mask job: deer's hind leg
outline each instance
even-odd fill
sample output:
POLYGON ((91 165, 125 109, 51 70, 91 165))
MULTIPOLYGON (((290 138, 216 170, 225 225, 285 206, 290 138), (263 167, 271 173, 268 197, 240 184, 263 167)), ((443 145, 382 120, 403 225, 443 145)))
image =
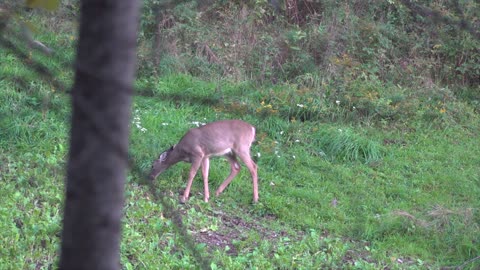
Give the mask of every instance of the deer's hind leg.
POLYGON ((240 164, 237 160, 236 156, 232 151, 232 153, 225 155, 225 156, 229 162, 230 163, 231 171, 229 175, 219 187, 216 192, 215 195, 217 196, 223 192, 223 191, 229 184, 233 179, 239 172, 241 168, 240 164))
POLYGON ((208 178, 209 170, 209 159, 208 157, 204 157, 204 158, 202 161, 201 168, 202 166, 202 173, 204 184, 204 201, 207 202, 208 202, 210 194, 209 196, 209 192, 208 178))
POLYGON ((259 195, 258 194, 258 181, 257 166, 250 156, 250 154, 249 150, 244 150, 246 151, 240 151, 239 150, 238 155, 250 172, 251 174, 253 186, 253 200, 255 203, 258 202, 259 195))

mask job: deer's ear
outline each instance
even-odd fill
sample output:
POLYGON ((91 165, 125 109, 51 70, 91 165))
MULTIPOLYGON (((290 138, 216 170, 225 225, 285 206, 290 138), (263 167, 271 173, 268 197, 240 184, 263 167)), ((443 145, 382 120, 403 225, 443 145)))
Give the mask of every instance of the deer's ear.
POLYGON ((162 153, 159 157, 160 161, 164 161, 166 159, 168 155, 168 151, 166 151, 162 153))

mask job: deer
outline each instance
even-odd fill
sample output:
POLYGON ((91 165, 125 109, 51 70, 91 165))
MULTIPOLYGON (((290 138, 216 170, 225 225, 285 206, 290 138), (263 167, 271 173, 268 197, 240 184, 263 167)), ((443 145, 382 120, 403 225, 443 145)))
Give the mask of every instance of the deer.
POLYGON ((181 161, 191 163, 187 184, 183 194, 180 198, 180 203, 184 203, 188 200, 193 180, 201 166, 204 185, 204 201, 209 202, 209 191, 208 178, 210 162, 210 158, 216 156, 224 156, 230 164, 230 174, 218 188, 214 195, 219 196, 239 172, 241 168, 240 164, 237 159, 237 156, 241 159, 251 174, 253 185, 253 199, 254 203, 258 203, 258 183, 257 166, 252 159, 250 153, 251 146, 255 139, 255 127, 246 122, 239 120, 224 120, 222 121, 212 122, 202 126, 188 130, 186 134, 181 138, 179 142, 160 154, 158 159, 153 162, 150 175, 150 181, 155 180, 160 174, 173 165, 181 161))

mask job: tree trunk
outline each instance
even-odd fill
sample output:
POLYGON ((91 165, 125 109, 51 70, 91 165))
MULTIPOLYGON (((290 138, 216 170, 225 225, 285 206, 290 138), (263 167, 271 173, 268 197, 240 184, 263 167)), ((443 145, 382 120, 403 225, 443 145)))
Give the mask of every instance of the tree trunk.
POLYGON ((132 83, 134 78, 136 39, 139 5, 137 0, 82 0, 81 5, 81 17, 74 86, 72 90, 72 115, 70 145, 67 173, 66 195, 61 248, 60 269, 120 269, 119 253, 124 186, 127 157, 132 83))

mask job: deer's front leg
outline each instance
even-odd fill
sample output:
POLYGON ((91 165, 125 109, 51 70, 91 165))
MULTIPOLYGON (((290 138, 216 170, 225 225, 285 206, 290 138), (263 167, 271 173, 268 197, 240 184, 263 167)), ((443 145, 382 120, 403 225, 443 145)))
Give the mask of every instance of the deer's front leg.
POLYGON ((194 178, 201 164, 201 159, 197 159, 192 162, 191 170, 190 168, 189 176, 186 188, 182 197, 180 198, 180 202, 183 203, 184 203, 188 200, 191 187, 194 178))
POLYGON ((202 160, 202 173, 204 184, 204 201, 207 202, 209 201, 209 189, 208 182, 209 164, 209 159, 210 158, 206 157, 202 160))

